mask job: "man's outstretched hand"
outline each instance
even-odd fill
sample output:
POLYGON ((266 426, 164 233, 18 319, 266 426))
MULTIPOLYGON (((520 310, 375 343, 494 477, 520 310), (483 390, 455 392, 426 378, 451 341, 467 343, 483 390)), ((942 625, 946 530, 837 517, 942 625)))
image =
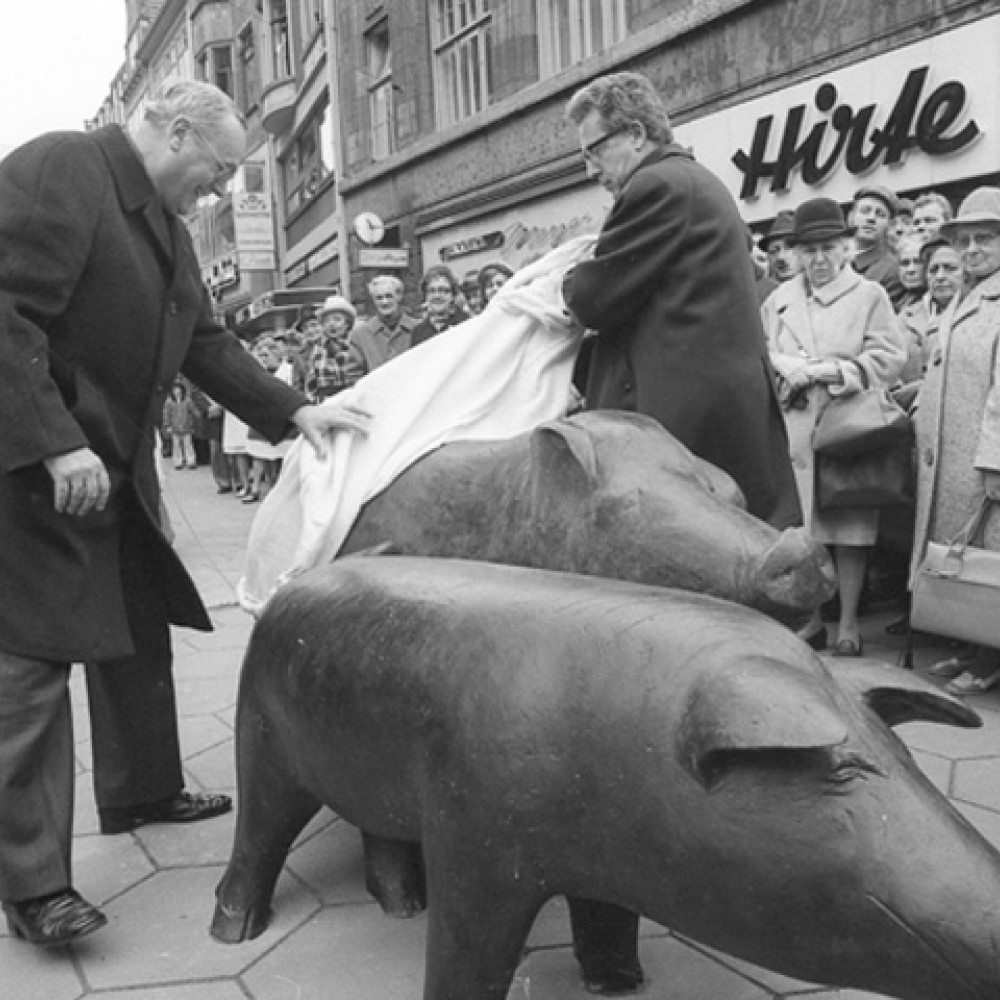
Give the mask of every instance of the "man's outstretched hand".
POLYGON ((317 457, 322 459, 326 456, 328 435, 336 430, 348 430, 363 434, 367 434, 372 418, 370 413, 350 404, 341 404, 327 402, 321 406, 313 405, 303 406, 292 415, 292 420, 315 450, 317 457))

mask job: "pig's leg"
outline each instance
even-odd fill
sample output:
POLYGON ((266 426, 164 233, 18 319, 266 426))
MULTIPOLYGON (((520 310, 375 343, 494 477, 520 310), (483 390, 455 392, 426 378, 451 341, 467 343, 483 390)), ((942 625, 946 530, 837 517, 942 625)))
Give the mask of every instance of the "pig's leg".
POLYGON ((257 713, 242 711, 238 721, 237 758, 239 802, 232 858, 216 891, 217 903, 211 929, 212 937, 226 943, 235 943, 256 937, 264 931, 270 919, 270 906, 275 884, 292 843, 320 807, 322 802, 296 784, 289 769, 283 765, 283 753, 264 736, 268 727, 257 713))
POLYGON ((364 846, 366 887, 387 915, 399 918, 410 918, 426 909, 426 896, 421 844, 384 839, 362 831, 364 846))
POLYGON ((585 986, 589 992, 612 996, 637 992, 645 979, 638 957, 638 915, 612 904, 574 897, 568 899, 572 932, 574 954, 580 965, 585 986))
POLYGON ((502 854, 491 856, 487 865, 479 848, 484 835, 482 830, 449 837, 447 845, 424 845, 429 899, 424 1000, 506 1000, 528 933, 545 897, 539 893, 537 884, 524 872, 518 873, 517 859, 502 854))

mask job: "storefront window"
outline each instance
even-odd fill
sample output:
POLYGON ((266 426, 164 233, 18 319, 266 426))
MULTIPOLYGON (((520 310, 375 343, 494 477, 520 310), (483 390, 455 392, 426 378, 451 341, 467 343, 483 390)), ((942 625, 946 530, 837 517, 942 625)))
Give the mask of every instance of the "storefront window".
POLYGON ((604 50, 623 39, 627 34, 626 0, 538 0, 538 34, 542 77, 551 76, 574 65, 578 62, 604 50))
POLYGON ((332 127, 328 107, 325 102, 308 120, 282 161, 282 171, 287 215, 291 216, 307 204, 317 193, 322 182, 333 170, 332 127))
POLYGON ((431 0, 434 31, 434 62, 437 124, 442 127, 476 114, 489 104, 492 90, 491 77, 491 20, 489 0, 431 0))

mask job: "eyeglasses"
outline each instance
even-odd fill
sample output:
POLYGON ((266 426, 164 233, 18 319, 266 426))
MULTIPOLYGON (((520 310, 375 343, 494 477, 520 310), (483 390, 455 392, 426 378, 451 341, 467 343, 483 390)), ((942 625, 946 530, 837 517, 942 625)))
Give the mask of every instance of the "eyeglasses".
POLYGON ((954 245, 960 249, 968 249, 973 243, 982 248, 993 246, 1000 238, 1000 233, 988 231, 978 231, 976 232, 960 232, 956 234, 953 240, 954 245))
POLYGON ((220 155, 214 145, 193 121, 189 121, 189 127, 199 141, 215 160, 216 176, 212 185, 213 189, 218 196, 222 197, 224 185, 234 177, 238 168, 239 164, 228 164, 220 155))
POLYGON ((624 126, 609 132, 608 132, 582 147, 582 154, 584 159, 591 162, 595 160, 599 149, 606 143, 613 138, 623 133, 630 131, 630 126, 624 126))

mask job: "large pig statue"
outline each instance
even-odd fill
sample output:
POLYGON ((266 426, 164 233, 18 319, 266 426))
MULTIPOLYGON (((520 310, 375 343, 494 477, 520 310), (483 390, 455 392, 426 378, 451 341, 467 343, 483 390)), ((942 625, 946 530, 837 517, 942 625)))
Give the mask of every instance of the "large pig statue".
POLYGON ((537 910, 554 894, 588 898, 639 912, 679 933, 789 976, 915 1000, 996 1000, 1000 993, 1000 857, 923 776, 889 726, 916 719, 970 726, 980 724, 975 713, 912 674, 865 660, 839 662, 836 682, 818 657, 790 631, 754 610, 704 595, 578 575, 456 560, 391 557, 345 559, 309 573, 277 593, 257 624, 244 662, 237 716, 239 807, 233 856, 220 886, 212 933, 225 942, 257 936, 267 924, 273 887, 292 841, 322 803, 379 838, 423 843, 429 898, 425 1000, 503 1000, 537 910))
POLYGON ((505 441, 448 444, 420 460, 363 508, 341 551, 345 554, 389 542, 398 553, 463 558, 585 573, 710 593, 754 607, 787 622, 805 618, 834 592, 835 576, 829 556, 802 528, 778 531, 747 513, 738 487, 726 473, 696 457, 653 419, 628 412, 597 411, 546 424, 534 431, 505 441))

